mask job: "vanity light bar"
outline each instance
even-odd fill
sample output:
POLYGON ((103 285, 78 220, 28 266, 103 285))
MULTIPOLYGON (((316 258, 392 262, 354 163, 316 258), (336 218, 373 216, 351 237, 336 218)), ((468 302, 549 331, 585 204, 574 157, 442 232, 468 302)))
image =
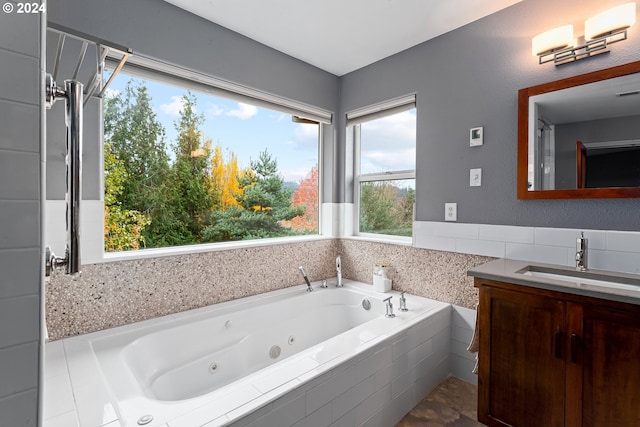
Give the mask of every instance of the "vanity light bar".
POLYGON ((636 5, 635 1, 609 9, 590 18, 585 23, 585 31, 584 42, 576 47, 572 46, 572 25, 559 27, 540 34, 532 39, 532 54, 539 57, 539 64, 553 62, 557 65, 572 62, 602 53, 608 52, 608 45, 627 39, 627 29, 636 22, 636 5))
POLYGON ((557 66, 603 53, 608 52, 608 46, 614 43, 627 39, 627 28, 615 31, 604 36, 590 40, 581 45, 575 47, 571 46, 566 48, 539 54, 539 64, 554 62, 557 66))

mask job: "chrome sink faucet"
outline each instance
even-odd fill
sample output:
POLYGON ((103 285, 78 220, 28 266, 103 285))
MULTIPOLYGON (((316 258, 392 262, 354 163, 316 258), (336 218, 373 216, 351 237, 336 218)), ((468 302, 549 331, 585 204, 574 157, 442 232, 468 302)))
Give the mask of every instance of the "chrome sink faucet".
POLYGON ((584 234, 582 231, 580 237, 577 238, 576 243, 576 253, 575 257, 576 265, 576 270, 581 271, 587 271, 587 240, 584 236, 584 234))
POLYGON ((341 260, 340 256, 338 255, 336 259, 336 264, 337 280, 336 285, 337 287, 341 287, 343 286, 342 279, 341 260))

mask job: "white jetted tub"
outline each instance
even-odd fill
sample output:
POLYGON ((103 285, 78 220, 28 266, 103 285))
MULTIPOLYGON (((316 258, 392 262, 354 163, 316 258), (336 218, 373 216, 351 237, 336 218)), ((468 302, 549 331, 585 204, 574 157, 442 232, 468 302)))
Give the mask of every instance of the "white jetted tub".
MULTIPOLYGON (((64 340, 63 344, 80 426, 160 426, 165 427, 230 425, 238 421, 244 426, 254 417, 259 427, 292 425, 305 419, 308 424, 328 425, 351 412, 355 418, 355 407, 339 410, 332 399, 354 387, 364 388, 362 403, 384 388, 382 376, 375 385, 376 373, 387 368, 388 402, 393 400, 392 382, 401 378, 404 364, 414 378, 424 378, 423 372, 417 371, 419 364, 435 354, 434 365, 442 370, 444 358, 448 358, 448 344, 445 352, 433 347, 432 337, 449 332, 449 304, 407 295, 408 312, 398 310, 399 293, 376 293, 367 285, 346 281, 343 288, 314 286, 314 292, 305 292, 306 286, 290 288, 64 340), (386 317, 383 299, 392 296, 395 318, 386 317), (330 397, 323 398, 318 387, 324 384, 330 397), (428 320, 439 313, 441 320, 434 322, 428 320), (296 409, 283 404, 298 401, 296 409), (367 369, 359 367, 365 359, 369 361, 367 369), (393 368, 394 360, 403 365, 393 368), (85 395, 84 390, 90 391, 91 398, 85 395), (336 384, 332 391, 331 378, 336 384)), ((422 381, 434 385, 441 380, 443 370, 431 381, 422 381)), ((377 408, 370 414, 361 414, 360 418, 376 415, 377 408)))

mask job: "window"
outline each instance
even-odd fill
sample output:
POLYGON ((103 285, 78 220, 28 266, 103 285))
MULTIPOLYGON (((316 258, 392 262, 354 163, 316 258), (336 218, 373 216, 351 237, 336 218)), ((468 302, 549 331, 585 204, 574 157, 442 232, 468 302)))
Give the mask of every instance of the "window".
POLYGON ((415 199, 415 169, 416 121, 415 96, 409 96, 380 105, 348 114, 348 132, 352 135, 355 148, 355 183, 354 196, 356 204, 356 229, 359 234, 379 234, 412 237, 413 211, 415 199))
POLYGON ((106 252, 309 234, 318 234, 319 190, 319 125, 316 121, 291 115, 291 108, 264 108, 265 102, 250 102, 242 96, 241 101, 209 94, 211 88, 195 82, 175 85, 177 79, 165 79, 161 73, 127 73, 126 69, 115 77, 106 94, 103 107, 105 248, 106 252))

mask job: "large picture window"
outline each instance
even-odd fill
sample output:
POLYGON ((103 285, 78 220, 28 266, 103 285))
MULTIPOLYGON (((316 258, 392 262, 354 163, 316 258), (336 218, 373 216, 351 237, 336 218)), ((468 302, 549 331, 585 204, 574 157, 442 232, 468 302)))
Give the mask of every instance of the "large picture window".
POLYGON ((415 97, 409 96, 386 104, 348 115, 348 131, 353 137, 355 149, 355 181, 356 221, 358 234, 377 234, 412 237, 413 211, 415 199, 415 168, 416 120, 415 97))
POLYGON ((319 171, 319 125, 311 120, 299 119, 291 114, 170 84, 151 75, 140 78, 121 72, 115 77, 105 97, 103 106, 104 140, 104 207, 105 223, 104 244, 106 252, 275 237, 318 233, 319 171))

